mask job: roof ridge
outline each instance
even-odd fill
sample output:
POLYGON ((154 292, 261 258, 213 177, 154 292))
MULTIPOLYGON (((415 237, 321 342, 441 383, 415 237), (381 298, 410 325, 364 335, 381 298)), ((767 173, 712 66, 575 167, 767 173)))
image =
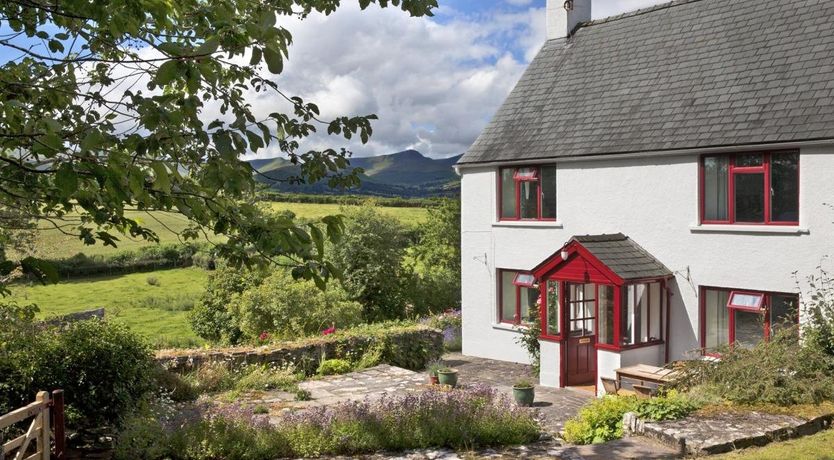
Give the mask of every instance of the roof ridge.
POLYGON ((667 2, 611 16, 608 17, 584 22, 579 25, 578 29, 580 28, 607 23, 637 16, 671 8, 676 6, 703 1, 704 0, 672 0, 667 2))

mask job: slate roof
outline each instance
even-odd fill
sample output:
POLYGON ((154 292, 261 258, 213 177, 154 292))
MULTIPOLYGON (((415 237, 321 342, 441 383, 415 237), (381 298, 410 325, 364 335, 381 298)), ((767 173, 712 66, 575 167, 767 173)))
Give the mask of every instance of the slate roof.
POLYGON ((631 280, 672 276, 673 274, 666 266, 627 236, 619 234, 575 236, 571 240, 579 243, 604 264, 620 277, 626 280, 631 280))
POLYGON ((834 139, 834 0, 678 0, 666 4, 584 24, 571 39, 547 41, 497 113, 458 164, 567 157, 812 140, 834 139))

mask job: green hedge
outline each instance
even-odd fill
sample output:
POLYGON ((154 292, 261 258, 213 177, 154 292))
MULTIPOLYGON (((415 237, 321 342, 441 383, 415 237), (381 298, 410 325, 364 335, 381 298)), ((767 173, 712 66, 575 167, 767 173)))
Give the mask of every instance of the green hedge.
POLYGON ((259 348, 231 348, 212 350, 197 349, 193 350, 168 350, 157 353, 157 360, 170 370, 181 372, 188 371, 210 362, 226 362, 233 366, 252 364, 278 364, 282 366, 292 366, 308 375, 314 375, 323 359, 341 359, 349 361, 361 368, 384 364, 415 370, 423 370, 427 363, 440 358, 443 353, 443 334, 438 330, 407 322, 386 322, 338 331, 334 334, 275 344, 259 348))
POLYGON ((266 201, 297 203, 329 204, 350 205, 363 205, 372 200, 376 205, 388 207, 421 208, 438 206, 442 201, 442 199, 432 198, 414 198, 392 197, 363 196, 359 195, 327 195, 305 194, 270 192, 266 192, 260 195, 260 198, 266 201))
POLYGON ((189 244, 166 244, 160 245, 145 246, 135 251, 122 251, 114 254, 89 256, 81 253, 69 258, 49 261, 55 268, 61 278, 85 277, 97 275, 109 275, 159 270, 160 269, 189 267, 195 265, 208 269, 213 269, 215 264, 213 257, 209 254, 205 245, 189 244))

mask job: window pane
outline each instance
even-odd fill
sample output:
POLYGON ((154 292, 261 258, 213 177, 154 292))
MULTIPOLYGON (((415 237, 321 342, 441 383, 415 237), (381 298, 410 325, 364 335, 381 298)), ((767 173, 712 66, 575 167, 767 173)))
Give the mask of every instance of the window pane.
POLYGON ((722 346, 727 345, 729 341, 729 318, 727 304, 729 292, 716 290, 705 290, 705 342, 704 347, 708 349, 713 349, 722 346))
POLYGON ((599 343, 614 345, 614 286, 599 286, 599 316, 598 320, 599 328, 598 339, 599 343))
POLYGON ((741 310, 734 310, 735 318, 734 316, 735 341, 734 345, 745 348, 751 348, 764 339, 764 322, 763 324, 764 315, 758 313, 741 310))
POLYGON ((799 218, 799 181, 798 172, 799 154, 773 154, 771 160, 771 220, 775 222, 798 222, 799 218))
POLYGON ((764 222, 764 174, 735 174, 735 211, 736 221, 741 222, 764 222))
POLYGON ((513 177, 515 170, 512 168, 506 168, 501 170, 501 218, 514 218, 517 216, 516 209, 516 182, 513 177))
POLYGON ((750 294, 746 293, 732 292, 727 306, 733 307, 737 307, 751 309, 759 309, 762 307, 764 299, 764 294, 750 294))
POLYGON ((639 284, 635 286, 638 301, 636 313, 638 316, 635 321, 635 324, 639 325, 639 330, 635 332, 635 337, 638 341, 638 343, 643 343, 648 341, 649 302, 647 285, 643 284, 639 284))
POLYGON ((662 292, 660 288, 660 283, 652 283, 648 285, 650 290, 649 295, 650 306, 649 304, 649 340, 658 340, 662 338, 661 333, 661 318, 662 292))
POLYGON ((501 322, 515 322, 516 318, 516 287, 512 284, 517 272, 507 271, 501 271, 501 289, 502 295, 501 302, 501 322))
POLYGON ((705 157, 704 162, 704 218, 708 220, 723 221, 728 219, 728 167, 729 161, 727 156, 719 157, 705 157))
POLYGON ((742 155, 737 155, 735 158, 735 167, 758 167, 764 164, 763 154, 744 154, 742 155))
POLYGON ((540 291, 537 289, 522 287, 520 290, 520 297, 521 301, 520 310, 520 321, 524 323, 529 323, 533 320, 531 314, 534 310, 534 307, 540 295, 540 291))
POLYGON ((547 294, 547 313, 546 317, 547 335, 555 336, 559 335, 559 282, 550 280, 546 284, 547 294))
POLYGON ((520 200, 521 214, 522 219, 538 219, 538 206, 539 182, 524 181, 519 183, 521 194, 520 200))
POLYGON ((771 336, 784 329, 797 325, 798 321, 798 302, 796 296, 772 295, 771 298, 770 314, 771 336))
POLYGON ((635 327, 635 324, 639 324, 639 321, 636 321, 636 294, 634 286, 626 286, 625 289, 626 293, 624 301, 624 308, 622 308, 621 317, 621 331, 622 345, 630 345, 637 342, 636 338, 640 336, 636 334, 636 330, 639 326, 635 327))
POLYGON ((555 219, 556 217, 557 204, 556 197, 557 192, 556 185, 556 166, 545 166, 541 168, 542 218, 547 219, 555 219))

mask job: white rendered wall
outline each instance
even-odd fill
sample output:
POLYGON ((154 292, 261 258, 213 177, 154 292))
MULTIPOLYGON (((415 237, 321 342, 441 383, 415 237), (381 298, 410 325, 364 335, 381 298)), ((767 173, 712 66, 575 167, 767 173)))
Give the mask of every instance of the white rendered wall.
POLYGON ((689 351, 699 347, 699 319, 698 286, 708 286, 789 292, 797 291, 793 271, 803 275, 813 273, 823 255, 834 252, 834 210, 822 204, 834 200, 834 147, 802 148, 800 159, 800 224, 796 229, 755 226, 721 228, 721 232, 706 232, 698 228, 698 155, 620 159, 557 163, 558 225, 496 223, 496 167, 462 168, 462 282, 464 354, 511 361, 526 361, 526 353, 513 341, 517 333, 496 327, 496 268, 529 270, 557 250, 574 235, 623 232, 677 273, 670 305, 671 326, 670 360, 680 359, 689 351), (807 232, 798 235, 797 228, 807 232))
POLYGON ((621 354, 613 351, 605 350, 597 350, 597 371, 598 375, 597 386, 597 394, 601 396, 606 393, 599 378, 604 377, 615 378, 615 374, 614 370, 623 366, 621 362, 622 357, 621 354))
POLYGON ((540 377, 540 385, 550 387, 559 387, 561 370, 560 367, 560 344, 556 342, 544 341, 540 341, 541 348, 540 350, 541 354, 540 377))

